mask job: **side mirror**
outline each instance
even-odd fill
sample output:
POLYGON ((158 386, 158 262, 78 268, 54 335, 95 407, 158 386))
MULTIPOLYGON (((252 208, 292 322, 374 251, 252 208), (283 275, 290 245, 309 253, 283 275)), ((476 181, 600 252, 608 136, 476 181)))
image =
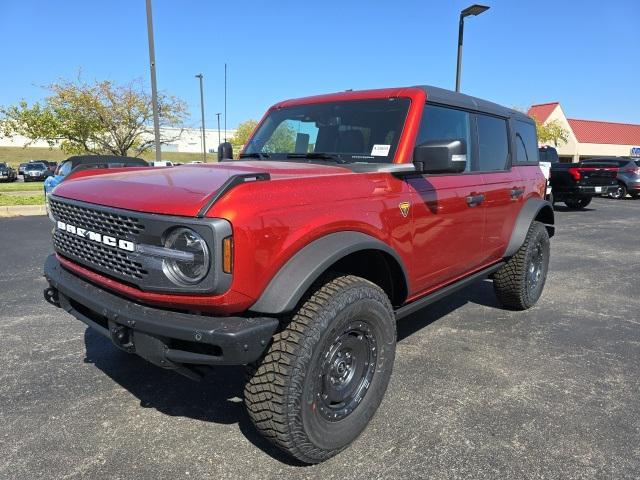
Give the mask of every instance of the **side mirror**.
POLYGON ((233 148, 230 142, 222 142, 218 147, 218 152, 217 150, 218 157, 218 161, 221 161, 233 159, 233 148))
POLYGON ((442 140, 428 141, 420 145, 416 146, 414 150, 413 163, 417 172, 422 173, 459 173, 465 170, 467 162, 467 156, 466 141, 461 139, 456 140, 442 140))

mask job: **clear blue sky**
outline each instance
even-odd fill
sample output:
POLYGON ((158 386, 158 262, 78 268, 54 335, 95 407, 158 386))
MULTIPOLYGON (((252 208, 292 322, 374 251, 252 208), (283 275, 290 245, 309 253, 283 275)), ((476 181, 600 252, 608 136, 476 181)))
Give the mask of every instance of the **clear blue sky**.
MULTIPOLYGON (((199 125, 199 97, 196 73, 204 73, 207 128, 215 127, 215 112, 223 110, 223 63, 229 65, 228 127, 248 118, 259 118, 268 106, 283 99, 342 90, 426 84, 454 88, 458 12, 474 0, 429 1, 399 0, 247 1, 153 0, 158 87, 187 101, 192 115, 190 125, 199 125)), ((525 108, 534 103, 560 101, 569 117, 640 123, 640 0, 535 1, 485 0, 491 9, 480 16, 466 19, 462 91, 509 106, 525 108)), ((44 97, 40 86, 61 77, 73 77, 80 68, 84 77, 125 81, 138 77, 149 80, 145 0, 0 0, 0 32, 3 47, 0 80, 0 105, 12 104, 23 98, 30 102, 44 97)))

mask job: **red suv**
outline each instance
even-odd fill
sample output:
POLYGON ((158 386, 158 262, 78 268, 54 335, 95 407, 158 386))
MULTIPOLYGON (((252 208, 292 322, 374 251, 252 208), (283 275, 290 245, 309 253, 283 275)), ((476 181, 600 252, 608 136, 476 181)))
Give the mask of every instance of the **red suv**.
POLYGON ((237 160, 231 160, 230 144, 221 144, 221 163, 162 168, 78 172, 58 186, 50 197, 55 253, 47 259, 45 298, 104 335, 125 351, 135 353, 155 364, 197 379, 206 365, 243 364, 250 370, 244 401, 257 429, 286 452, 307 463, 320 462, 340 452, 362 432, 381 402, 391 374, 395 353, 396 321, 477 280, 490 276, 499 299, 506 308, 521 310, 533 306, 541 295, 547 273, 554 215, 545 197, 545 179, 539 167, 535 123, 523 114, 485 101, 435 87, 414 87, 339 93, 280 102, 268 110, 237 160))

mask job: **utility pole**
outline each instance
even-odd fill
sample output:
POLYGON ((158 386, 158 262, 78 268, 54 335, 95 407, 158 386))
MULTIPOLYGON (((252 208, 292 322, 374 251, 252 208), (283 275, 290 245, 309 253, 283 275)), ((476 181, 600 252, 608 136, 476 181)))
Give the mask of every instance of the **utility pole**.
POLYGON ((153 25, 151 0, 146 0, 147 27, 148 33, 149 55, 151 78, 152 101, 154 128, 155 153, 156 161, 161 162, 161 147, 160 140, 159 119, 157 93, 155 53, 154 44, 153 25))
POLYGON ((221 113, 216 113, 217 119, 218 137, 218 146, 221 142, 221 138, 220 125, 220 117, 221 113))
POLYGON ((224 121, 225 139, 225 143, 227 140, 227 65, 225 62, 224 67, 224 121))
POLYGON ((203 88, 203 75, 200 73, 194 76, 199 79, 200 89, 200 95, 202 127, 202 140, 203 158, 203 162, 207 163, 206 162, 206 150, 205 127, 205 115, 204 111, 203 88))

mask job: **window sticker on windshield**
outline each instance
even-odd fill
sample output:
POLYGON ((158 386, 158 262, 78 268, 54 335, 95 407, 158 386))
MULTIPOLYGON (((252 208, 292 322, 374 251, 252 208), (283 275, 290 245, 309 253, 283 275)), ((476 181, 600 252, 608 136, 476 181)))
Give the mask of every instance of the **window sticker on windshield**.
POLYGON ((374 144, 372 148, 371 155, 374 156, 388 156, 390 149, 390 145, 382 144, 374 144))

